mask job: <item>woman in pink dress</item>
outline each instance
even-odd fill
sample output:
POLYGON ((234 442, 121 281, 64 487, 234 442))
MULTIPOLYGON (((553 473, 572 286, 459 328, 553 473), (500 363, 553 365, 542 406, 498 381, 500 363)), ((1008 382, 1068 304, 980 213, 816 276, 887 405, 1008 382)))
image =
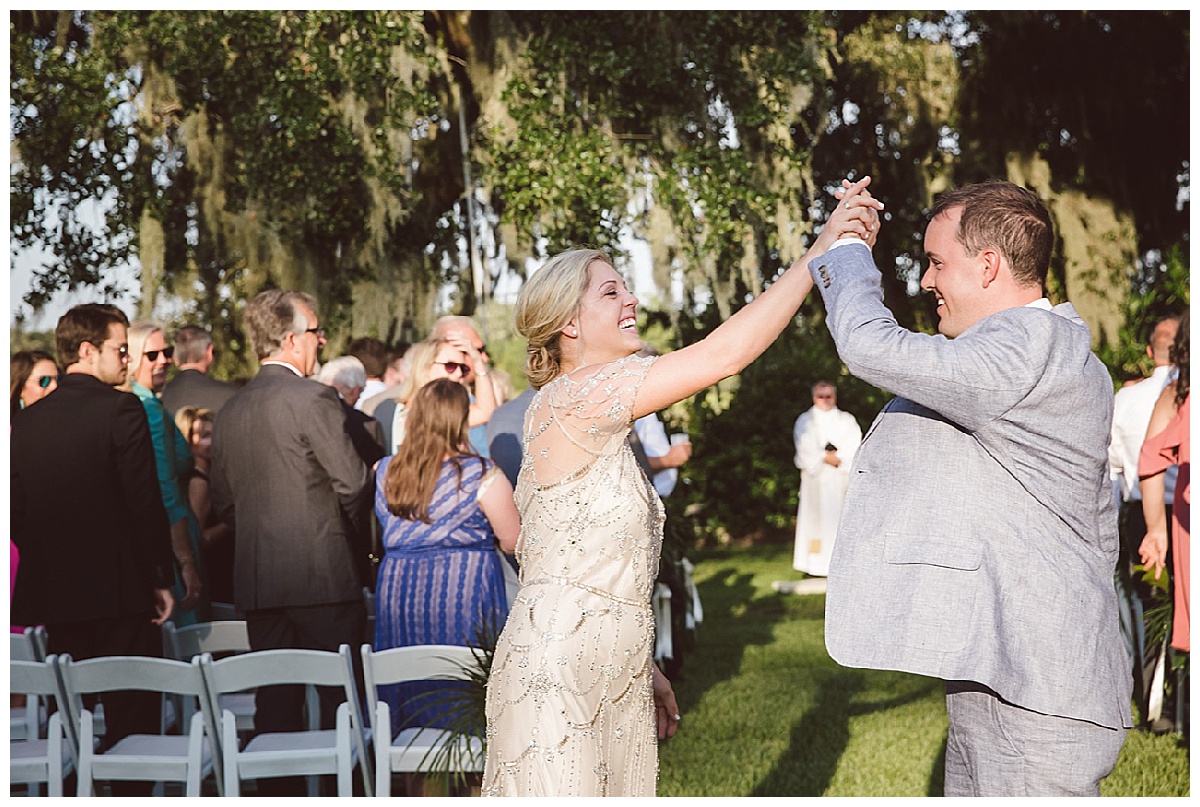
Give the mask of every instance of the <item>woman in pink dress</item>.
POLYGON ((1186 311, 1181 320, 1176 340, 1171 351, 1171 361, 1178 369, 1178 378, 1165 387, 1154 409, 1139 459, 1139 474, 1147 532, 1139 549, 1142 562, 1147 568, 1154 568, 1156 580, 1166 563, 1168 538, 1163 492, 1166 468, 1179 465, 1171 516, 1172 569, 1174 600, 1171 647, 1187 653, 1190 649, 1190 400, 1188 316, 1186 311))

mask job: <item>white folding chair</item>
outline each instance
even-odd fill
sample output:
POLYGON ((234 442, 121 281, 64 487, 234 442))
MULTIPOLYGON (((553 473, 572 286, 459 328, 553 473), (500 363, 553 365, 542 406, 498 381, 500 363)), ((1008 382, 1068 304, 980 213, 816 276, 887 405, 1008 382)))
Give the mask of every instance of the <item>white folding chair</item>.
POLYGON ((652 610, 655 619, 656 633, 654 660, 659 661, 673 658, 673 642, 671 608, 672 593, 668 586, 661 582, 656 584, 652 597, 652 610))
MULTIPOLYGON (((45 725, 45 714, 44 699, 36 693, 26 693, 24 706, 10 706, 10 741, 39 738, 45 725)), ((45 648, 45 629, 39 626, 26 628, 22 633, 10 633, 10 660, 33 662, 42 662, 46 659, 45 648)), ((16 696, 22 693, 12 692, 16 696)))
MULTIPOLYGON (((63 779, 74 769, 74 754, 71 743, 65 735, 61 713, 57 712, 48 717, 46 737, 41 739, 36 723, 32 732, 21 738, 10 739, 9 784, 25 784, 29 786, 29 795, 36 796, 40 794, 40 785, 45 782, 49 797, 63 797, 63 779)), ((48 702, 49 697, 57 697, 59 685, 54 659, 38 661, 10 659, 10 695, 24 694, 29 702, 48 702)))
POLYGON ((240 795, 241 781, 290 776, 336 774, 338 796, 351 796, 353 768, 357 764, 361 766, 364 786, 370 796, 369 761, 366 756, 361 713, 348 644, 342 645, 338 652, 298 649, 260 650, 216 660, 206 652, 199 657, 208 695, 204 706, 210 713, 209 721, 220 726, 224 795, 240 795), (337 708, 335 729, 260 733, 243 745, 239 742, 236 718, 231 711, 220 707, 220 696, 264 687, 288 684, 342 687, 345 699, 337 708))
POLYGON ((375 631, 376 617, 376 599, 375 594, 369 587, 363 586, 362 590, 367 617, 365 626, 364 643, 373 644, 375 631))
POLYGON ((477 650, 458 645, 425 645, 394 648, 376 651, 369 644, 361 647, 365 685, 368 698, 367 712, 371 717, 370 728, 374 743, 375 791, 378 796, 390 796, 392 774, 424 772, 459 773, 479 772, 483 770, 483 741, 481 737, 466 735, 441 727, 405 727, 392 737, 390 705, 378 694, 380 686, 416 681, 437 680, 471 680, 471 671, 478 666, 477 650))
MULTIPOLYGON (((163 625, 164 653, 167 657, 188 662, 204 653, 209 653, 215 658, 222 658, 231 654, 246 653, 251 651, 246 621, 241 620, 222 621, 201 623, 178 628, 170 620, 163 625)), ((251 692, 225 694, 220 699, 220 709, 231 711, 235 716, 239 732, 248 732, 254 728, 255 694, 251 692)), ((185 719, 190 720, 195 706, 190 699, 179 706, 185 719)))
POLYGON ((134 734, 124 737, 102 753, 96 751, 93 712, 83 707, 82 695, 131 690, 202 699, 206 692, 198 664, 144 656, 110 656, 74 661, 67 655, 57 658, 64 710, 78 740, 78 795, 93 795, 93 780, 183 782, 186 796, 200 796, 202 779, 214 772, 214 754, 202 714, 198 712, 192 716, 185 735, 153 734, 134 734))
POLYGON ((214 601, 210 605, 211 621, 235 621, 242 620, 243 616, 232 603, 226 603, 214 601))

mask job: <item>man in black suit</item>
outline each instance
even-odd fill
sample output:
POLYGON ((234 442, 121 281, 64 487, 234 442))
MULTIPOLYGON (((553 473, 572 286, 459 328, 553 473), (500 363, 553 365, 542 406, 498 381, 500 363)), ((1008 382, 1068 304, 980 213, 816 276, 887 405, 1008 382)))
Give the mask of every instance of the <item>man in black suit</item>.
MULTIPOLYGON (((56 326, 57 356, 65 371, 55 392, 13 416, 11 428, 11 531, 20 555, 12 601, 13 624, 46 625, 49 652, 80 659, 106 655, 162 655, 160 626, 172 613, 174 572, 168 520, 159 491, 152 442, 145 412, 137 397, 113 388, 124 381, 128 370, 127 317, 113 305, 89 304, 71 308, 56 326)), ((132 733, 158 732, 160 699, 152 693, 114 693, 105 696, 108 743, 132 733)))
MULTIPOLYGON (((325 340, 312 295, 297 291, 271 290, 258 294, 245 311, 246 334, 261 363, 259 374, 229 400, 214 423, 211 492, 214 511, 236 531, 235 605, 246 616, 251 647, 255 650, 284 647, 335 650, 344 642, 357 647, 364 633, 365 619, 361 577, 351 538, 362 530, 369 515, 369 470, 356 453, 343 427, 344 415, 336 391, 309 378, 325 340)), ((302 730, 303 687, 270 687, 257 695, 256 729, 261 732, 302 730)), ((324 724, 332 728, 332 698, 322 708, 324 724)))
POLYGON ((216 414, 236 391, 235 386, 212 378, 207 374, 214 358, 212 337, 208 331, 196 325, 185 325, 177 331, 174 337, 174 362, 179 371, 165 386, 161 395, 162 404, 172 416, 184 406, 193 406, 210 409, 216 414))

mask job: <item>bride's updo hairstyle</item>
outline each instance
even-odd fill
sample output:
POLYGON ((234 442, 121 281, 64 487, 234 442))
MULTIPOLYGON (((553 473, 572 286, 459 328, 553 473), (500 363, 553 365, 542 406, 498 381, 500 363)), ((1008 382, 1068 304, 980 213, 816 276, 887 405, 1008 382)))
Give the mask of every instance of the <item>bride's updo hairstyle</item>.
POLYGON ((516 329, 527 341, 526 375, 534 389, 540 389, 562 373, 561 331, 577 312, 590 280, 588 268, 594 261, 612 262, 603 252, 591 249, 570 249, 553 257, 524 284, 518 296, 515 314, 516 329))

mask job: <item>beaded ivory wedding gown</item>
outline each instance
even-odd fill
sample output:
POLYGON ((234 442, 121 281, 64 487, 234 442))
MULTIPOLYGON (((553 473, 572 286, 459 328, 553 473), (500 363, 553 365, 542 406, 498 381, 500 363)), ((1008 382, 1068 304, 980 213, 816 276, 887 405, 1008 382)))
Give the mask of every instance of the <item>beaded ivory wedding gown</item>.
POLYGON ((546 385, 532 400, 525 422, 525 456, 515 495, 522 522, 518 551, 521 587, 498 643, 487 690, 487 749, 482 794, 500 796, 654 796, 657 776, 657 737, 651 685, 651 651, 655 627, 650 602, 662 542, 663 506, 627 444, 636 393, 655 357, 630 356, 580 378, 561 377, 546 385))

